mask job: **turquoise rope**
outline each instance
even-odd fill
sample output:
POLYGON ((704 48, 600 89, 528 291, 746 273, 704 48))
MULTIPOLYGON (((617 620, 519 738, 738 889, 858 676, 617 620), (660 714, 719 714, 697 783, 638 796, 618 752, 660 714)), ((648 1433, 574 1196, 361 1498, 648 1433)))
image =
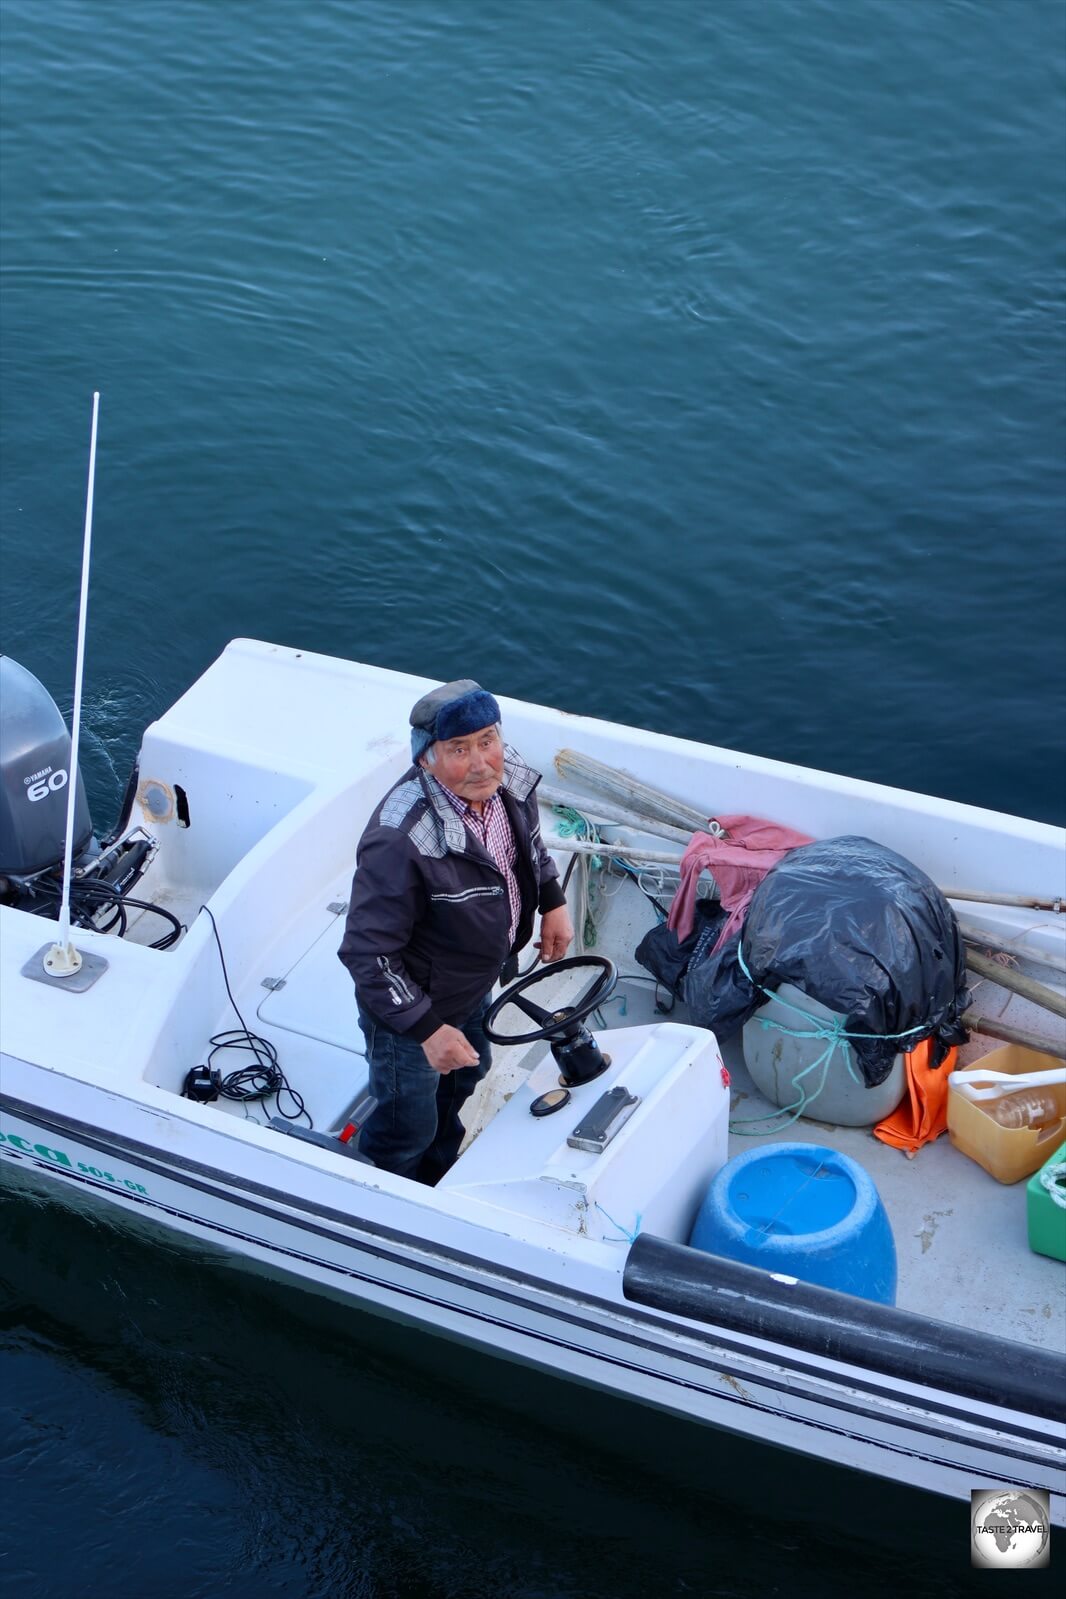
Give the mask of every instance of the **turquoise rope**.
POLYGON ((614 1219, 599 1202, 595 1201, 595 1206, 619 1232, 619 1237, 615 1239, 605 1239, 605 1241, 625 1241, 631 1244, 635 1242, 639 1234, 642 1221, 642 1213, 638 1213, 635 1220, 634 1229, 630 1232, 614 1219))
POLYGON ((901 1040, 926 1030, 920 1025, 896 1034, 880 1035, 848 1033, 840 1016, 824 1019, 817 1018, 799 1006, 754 981, 744 959, 742 949, 738 944, 737 959, 743 974, 757 991, 801 1016, 810 1024, 807 1030, 794 1029, 768 1018, 754 1017, 763 1029, 775 1029, 791 1037, 826 1040, 826 1047, 821 1055, 792 1080, 800 1096, 790 1104, 763 1116, 730 1121, 729 1130, 739 1136, 757 1136, 762 1124, 786 1118, 774 1131, 781 1131, 793 1125, 817 1099, 824 1088, 833 1058, 838 1048, 842 1050, 845 1066, 853 1081, 860 1085, 863 1080, 854 1067, 848 1044, 850 1040, 878 1037, 888 1041, 901 1040), (821 1074, 813 1094, 808 1094, 803 1080, 821 1067, 821 1074))
MULTIPOLYGON (((561 837, 571 837, 596 843, 600 842, 594 825, 576 809, 555 803, 552 807, 554 815, 558 817, 557 830, 561 837)), ((596 870, 601 869, 603 862, 599 856, 593 855, 588 857, 591 868, 596 870)))
MULTIPOLYGON (((595 843, 600 842, 595 825, 577 810, 565 805, 553 804, 552 811, 558 819, 557 830, 561 837, 573 837, 595 843)), ((581 931, 582 944, 586 949, 595 947, 597 940, 597 931, 592 911, 590 878, 586 876, 585 880, 588 885, 585 897, 587 911, 581 931)), ((602 868, 604 859, 598 855, 591 855, 583 858, 587 864, 585 870, 589 874, 602 868)))

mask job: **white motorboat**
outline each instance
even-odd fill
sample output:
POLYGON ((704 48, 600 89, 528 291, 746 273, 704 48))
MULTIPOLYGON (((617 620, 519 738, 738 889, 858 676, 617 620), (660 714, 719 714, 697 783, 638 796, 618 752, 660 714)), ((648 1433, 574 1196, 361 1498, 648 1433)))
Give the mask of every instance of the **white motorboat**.
MULTIPOLYGON (((710 1427, 957 1498, 995 1484, 1050 1493, 1053 1520, 1066 1522, 1063 1355, 1066 1339, 1064 1266, 1027 1246, 1025 1184, 1002 1184, 943 1137, 909 1160, 859 1127, 800 1119, 753 1140, 744 1124, 773 1111, 748 1075, 738 1039, 725 1049, 678 1006, 665 1016, 632 951, 656 918, 644 889, 670 852, 650 830, 617 830, 610 855, 646 863, 639 872, 603 870, 595 953, 615 962, 620 985, 591 1012, 595 1038, 610 1063, 549 1116, 529 1112, 558 1082, 558 1066, 544 1042, 508 1045, 473 1104, 464 1152, 436 1189, 374 1169, 340 1139, 366 1105, 367 1072, 350 979, 337 960, 358 836, 378 800, 407 767, 406 713, 428 686, 423 679, 260 642, 236 641, 144 736, 121 821, 101 851, 80 808, 74 895, 78 973, 49 974, 60 859, 9 861, 1 911, 0 1155, 60 1196, 86 1195, 283 1280, 710 1427), (873 1179, 890 1221, 899 1265, 895 1304, 880 1303, 692 1248, 689 1231, 713 1178, 740 1150, 785 1139, 851 1156, 873 1179), (271 1047, 289 1090, 268 1098, 216 1096, 218 1078, 257 1061, 216 1039, 248 1027, 271 1047)), ((859 833, 897 851, 966 903, 966 918, 1062 994, 1065 836, 1050 826, 502 698, 505 737, 550 783, 563 745, 654 785, 704 815, 737 811, 776 819, 819 839, 859 833)), ((22 725, 11 731, 3 804, 45 827, 66 805, 63 729, 43 754, 22 725)), ((1043 1034, 1061 1056, 1061 1023, 1017 994, 996 990, 1005 1021, 1043 1034)), ((574 1006, 585 975, 547 969, 545 1015, 574 1006)), ((962 1059, 977 1059, 995 1040, 974 1035, 962 1059)), ((543 833, 557 836, 559 819, 544 802, 543 833)))

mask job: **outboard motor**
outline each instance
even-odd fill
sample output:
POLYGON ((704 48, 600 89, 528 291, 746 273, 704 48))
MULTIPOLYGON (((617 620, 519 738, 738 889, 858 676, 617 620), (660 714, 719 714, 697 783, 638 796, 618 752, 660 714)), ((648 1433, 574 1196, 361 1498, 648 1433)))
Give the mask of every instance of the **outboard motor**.
MULTIPOLYGON (((30 880, 62 866, 66 842, 67 786, 70 780, 71 738, 61 713, 49 693, 32 674, 7 655, 0 655, 0 899, 15 903, 30 880)), ((92 823, 82 778, 77 772, 73 852, 75 861, 92 843, 92 823)))
MULTIPOLYGON (((0 903, 51 919, 58 918, 63 884, 72 741, 57 705, 37 679, 9 656, 0 655, 0 903)), ((171 911, 150 901, 132 899, 131 894, 152 863, 158 845, 141 827, 128 825, 138 782, 135 764, 118 824, 102 844, 94 835, 82 776, 76 773, 70 904, 71 925, 126 936, 130 910, 160 917, 170 929, 149 946, 158 950, 172 947, 181 937, 184 927, 171 911)))

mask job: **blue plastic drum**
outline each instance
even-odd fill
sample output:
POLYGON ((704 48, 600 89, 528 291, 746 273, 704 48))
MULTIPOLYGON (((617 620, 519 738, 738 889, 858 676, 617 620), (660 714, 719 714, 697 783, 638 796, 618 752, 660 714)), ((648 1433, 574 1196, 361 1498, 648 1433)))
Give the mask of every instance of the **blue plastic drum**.
POLYGON ((799 1143, 759 1146, 729 1161, 714 1178, 701 1207, 689 1241, 694 1248, 886 1304, 895 1304, 897 1276, 896 1250, 890 1224, 873 1180, 855 1160, 826 1147, 799 1143))

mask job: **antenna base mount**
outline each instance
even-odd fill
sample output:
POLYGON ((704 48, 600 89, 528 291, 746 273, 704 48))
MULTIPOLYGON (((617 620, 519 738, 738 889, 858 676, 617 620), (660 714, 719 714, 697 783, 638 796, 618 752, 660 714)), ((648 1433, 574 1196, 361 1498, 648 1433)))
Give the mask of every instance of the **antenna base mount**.
POLYGON ((104 957, 86 952, 79 952, 68 946, 49 944, 43 946, 24 963, 20 974, 27 978, 70 993, 82 993, 92 987, 108 968, 109 963, 104 957), (52 966, 51 961, 57 949, 62 956, 68 948, 77 959, 79 964, 68 966, 62 975, 52 966))

